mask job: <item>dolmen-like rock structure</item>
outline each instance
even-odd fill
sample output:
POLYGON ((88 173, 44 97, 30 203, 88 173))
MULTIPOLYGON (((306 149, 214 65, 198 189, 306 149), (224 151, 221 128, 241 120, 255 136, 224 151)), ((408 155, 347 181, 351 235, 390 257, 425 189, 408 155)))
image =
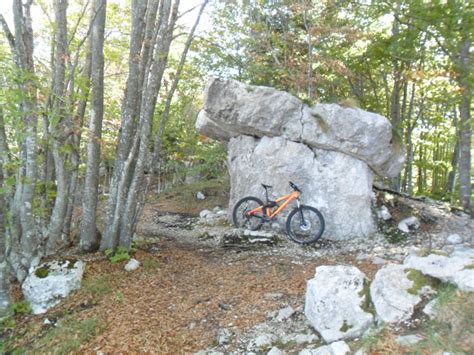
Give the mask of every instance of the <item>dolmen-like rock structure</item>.
POLYGON ((291 192, 287 181, 295 182, 303 191, 303 203, 314 206, 322 212, 326 222, 325 238, 338 239, 367 236, 375 231, 375 224, 371 209, 373 173, 387 177, 394 177, 400 172, 404 159, 403 149, 393 135, 391 123, 385 117, 356 108, 349 108, 334 104, 317 104, 311 107, 290 94, 268 87, 246 85, 237 81, 212 78, 209 82, 204 94, 204 106, 197 119, 196 126, 199 132, 208 137, 228 142, 228 164, 231 182, 230 204, 229 212, 240 198, 249 195, 264 197, 261 183, 272 185, 274 197, 291 192))

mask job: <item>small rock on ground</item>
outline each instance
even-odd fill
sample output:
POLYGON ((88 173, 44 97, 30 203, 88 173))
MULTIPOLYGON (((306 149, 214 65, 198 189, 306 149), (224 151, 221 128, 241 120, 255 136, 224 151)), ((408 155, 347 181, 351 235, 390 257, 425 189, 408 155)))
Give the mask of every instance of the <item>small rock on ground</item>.
POLYGON ((284 308, 279 311, 277 316, 276 319, 281 322, 291 317, 295 312, 295 310, 290 306, 284 308))
POLYGON ((125 265, 124 269, 127 271, 133 271, 137 269, 140 265, 139 261, 133 258, 125 265))
POLYGON ((411 335, 398 336, 396 339, 396 341, 399 345, 404 346, 408 346, 413 345, 421 341, 422 339, 422 337, 416 334, 409 334, 411 335))

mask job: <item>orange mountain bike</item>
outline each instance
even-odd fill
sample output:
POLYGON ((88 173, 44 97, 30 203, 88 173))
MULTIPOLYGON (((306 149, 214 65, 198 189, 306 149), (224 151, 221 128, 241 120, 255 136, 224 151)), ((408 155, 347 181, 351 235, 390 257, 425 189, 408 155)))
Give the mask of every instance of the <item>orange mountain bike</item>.
POLYGON ((265 190, 266 204, 256 197, 251 196, 245 197, 238 201, 233 210, 233 219, 234 225, 238 228, 244 228, 252 230, 257 230, 261 228, 264 223, 270 221, 281 212, 295 199, 298 205, 290 213, 287 218, 286 225, 286 230, 288 235, 294 242, 302 244, 309 244, 318 240, 324 232, 325 224, 323 216, 316 208, 301 204, 299 199, 302 193, 300 189, 295 184, 290 181, 289 183, 294 191, 273 201, 269 200, 268 191, 272 186, 261 184, 265 190))

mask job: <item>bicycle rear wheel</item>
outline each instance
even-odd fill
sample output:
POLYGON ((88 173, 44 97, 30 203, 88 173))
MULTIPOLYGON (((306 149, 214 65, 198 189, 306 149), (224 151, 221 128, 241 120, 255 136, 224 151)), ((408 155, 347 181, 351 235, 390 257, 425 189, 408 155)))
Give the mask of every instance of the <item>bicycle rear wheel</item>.
POLYGON ((253 231, 260 229, 264 222, 263 211, 251 214, 247 213, 260 206, 263 206, 263 202, 259 199, 255 197, 249 196, 238 201, 233 210, 233 222, 236 228, 245 228, 253 231))
POLYGON ((316 242, 322 235, 324 231, 325 225, 324 219, 321 213, 314 207, 302 205, 298 208, 295 208, 289 215, 287 219, 286 226, 288 236, 295 242, 301 244, 308 244, 316 242))

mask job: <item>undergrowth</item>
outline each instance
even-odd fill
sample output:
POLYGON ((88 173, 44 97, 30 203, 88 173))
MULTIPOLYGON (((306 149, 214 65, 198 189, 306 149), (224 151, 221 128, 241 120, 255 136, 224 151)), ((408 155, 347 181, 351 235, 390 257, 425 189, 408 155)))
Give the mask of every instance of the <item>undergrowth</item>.
POLYGON ((456 289, 455 286, 448 284, 441 287, 438 293, 436 308, 437 314, 436 319, 426 322, 422 327, 422 332, 425 338, 420 342, 409 349, 416 354, 449 352, 454 354, 473 353, 474 349, 474 339, 472 335, 474 332, 474 294, 467 292, 462 292, 456 289))
POLYGON ((31 353, 43 353, 68 354, 77 350, 78 350, 81 345, 89 341, 93 337, 102 331, 103 328, 96 316, 81 320, 75 319, 72 315, 59 320, 55 327, 53 327, 41 338, 32 345, 31 353))

